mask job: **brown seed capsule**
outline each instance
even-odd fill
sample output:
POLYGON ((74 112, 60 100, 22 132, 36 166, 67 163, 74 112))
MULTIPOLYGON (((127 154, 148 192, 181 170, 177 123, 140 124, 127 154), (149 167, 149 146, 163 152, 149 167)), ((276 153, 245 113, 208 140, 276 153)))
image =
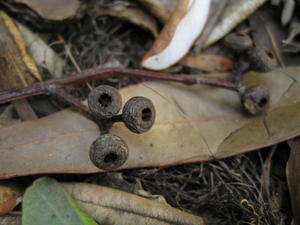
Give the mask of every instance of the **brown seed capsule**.
POLYGON ((269 92, 267 88, 262 86, 252 86, 245 89, 244 93, 242 93, 241 100, 242 104, 244 108, 248 113, 252 115, 256 115, 262 112, 268 107, 269 101, 269 92))
POLYGON ((225 38, 224 42, 225 46, 226 46, 238 54, 243 52, 246 51, 247 51, 253 47, 253 42, 249 35, 243 33, 235 32, 230 34, 225 38))
POLYGON ((248 52, 248 56, 251 66, 252 69, 258 72, 268 72, 275 68, 277 65, 277 61, 275 56, 273 53, 273 52, 266 48, 259 46, 261 47, 256 47, 252 49, 248 52))
POLYGON ((118 136, 111 134, 106 134, 102 135, 93 142, 90 148, 90 158, 94 165, 99 168, 105 170, 110 170, 115 169, 119 167, 125 163, 127 161, 129 152, 128 147, 124 141, 118 136))
POLYGON ((102 119, 105 119, 110 118, 115 115, 119 112, 122 106, 122 100, 118 90, 110 86, 106 85, 101 85, 94 89, 89 93, 88 99, 88 103, 89 107, 93 114, 98 117, 102 119))
POLYGON ((123 115, 122 113, 123 121, 127 128, 136 133, 143 133, 147 131, 151 128, 154 123, 155 119, 155 109, 152 103, 149 99, 142 97, 134 97, 129 100, 126 103, 123 109, 123 115))

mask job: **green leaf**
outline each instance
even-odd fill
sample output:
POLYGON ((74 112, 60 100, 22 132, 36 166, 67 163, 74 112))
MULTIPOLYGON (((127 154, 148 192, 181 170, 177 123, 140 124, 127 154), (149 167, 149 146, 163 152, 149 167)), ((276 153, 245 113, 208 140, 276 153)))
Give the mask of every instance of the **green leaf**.
POLYGON ((24 196, 23 204, 22 225, 39 225, 43 224, 48 225, 97 225, 97 223, 80 209, 75 201, 61 186, 58 182, 53 179, 49 178, 39 178, 34 182, 32 186, 27 189, 24 196))

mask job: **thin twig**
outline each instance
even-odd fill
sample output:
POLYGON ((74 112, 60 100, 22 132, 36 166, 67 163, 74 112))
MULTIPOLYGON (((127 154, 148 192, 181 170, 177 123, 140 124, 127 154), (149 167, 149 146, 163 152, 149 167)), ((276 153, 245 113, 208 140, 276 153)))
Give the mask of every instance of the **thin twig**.
POLYGON ((125 76, 129 77, 142 78, 152 80, 157 80, 178 82, 183 83, 188 85, 197 84, 203 84, 225 88, 234 90, 238 89, 236 84, 225 79, 218 78, 214 77, 208 77, 180 75, 174 75, 166 73, 154 72, 143 70, 122 68, 120 67, 106 67, 98 66, 82 71, 82 72, 73 74, 60 79, 56 79, 42 82, 38 82, 23 88, 8 92, 0 93, 0 104, 1 104, 15 100, 49 93, 49 88, 50 90, 52 85, 58 88, 74 84, 77 84, 93 80, 102 79, 109 77, 116 76, 125 76))

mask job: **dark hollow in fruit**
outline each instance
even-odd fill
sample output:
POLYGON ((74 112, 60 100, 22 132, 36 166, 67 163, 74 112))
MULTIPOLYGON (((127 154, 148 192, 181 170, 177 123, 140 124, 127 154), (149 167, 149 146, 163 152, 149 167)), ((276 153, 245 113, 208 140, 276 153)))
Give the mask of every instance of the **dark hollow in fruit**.
POLYGON ((252 115, 256 115, 262 112, 268 107, 269 101, 269 93, 268 89, 262 86, 250 86, 252 87, 248 87, 242 95, 241 97, 241 101, 244 108, 248 113, 252 115))
POLYGON ((106 85, 101 85, 91 91, 88 97, 88 104, 91 111, 95 116, 100 118, 103 119, 107 119, 112 117, 117 114, 120 110, 122 106, 122 100, 118 90, 110 86, 106 85))
POLYGON ((112 170, 117 168, 124 164, 127 161, 129 152, 128 147, 124 141, 119 136, 111 134, 104 134, 97 138, 92 144, 90 148, 90 158, 94 165, 99 168, 105 170, 112 170))

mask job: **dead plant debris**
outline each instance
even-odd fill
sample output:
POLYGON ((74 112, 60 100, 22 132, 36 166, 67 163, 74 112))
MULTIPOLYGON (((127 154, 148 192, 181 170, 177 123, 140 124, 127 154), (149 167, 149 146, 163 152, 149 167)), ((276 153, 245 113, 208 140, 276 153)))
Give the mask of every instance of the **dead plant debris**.
MULTIPOLYGON (((290 157, 288 177, 290 183, 288 188, 286 173, 286 166, 289 155, 289 146, 284 142, 274 146, 249 153, 245 153, 225 159, 198 163, 192 163, 178 166, 135 169, 129 169, 122 171, 123 176, 127 182, 141 185, 144 189, 152 194, 162 195, 171 206, 204 218, 206 225, 223 224, 237 224, 280 225, 291 224, 293 217, 292 213, 297 211, 294 197, 297 190, 289 194, 289 189, 297 187, 296 179, 293 175, 294 161, 290 157)), ((89 13, 92 9, 120 1, 97 0, 80 1, 71 11, 72 16, 66 15, 64 23, 52 20, 45 20, 41 14, 31 9, 29 5, 25 5, 16 0, 6 0, 0 2, 0 8, 19 22, 26 25, 41 36, 43 41, 49 45, 62 60, 66 62, 63 73, 59 73, 59 79, 65 78, 63 74, 79 73, 85 70, 101 65, 108 67, 116 67, 136 69, 142 69, 141 60, 154 42, 154 37, 142 28, 130 23, 130 18, 124 21, 116 17, 103 15, 92 18, 89 13)), ((277 60, 279 65, 283 68, 288 65, 299 65, 299 15, 295 12, 299 11, 299 1, 260 0, 256 1, 244 1, 245 5, 254 4, 253 9, 256 13, 236 28, 237 21, 229 22, 230 29, 222 30, 224 24, 220 23, 221 29, 215 29, 216 37, 209 37, 205 46, 211 45, 214 41, 218 40, 231 30, 241 35, 249 35, 253 42, 253 46, 266 46, 266 51, 272 60, 277 60), (260 6, 267 1, 260 11, 256 8, 260 6)), ((248 58, 238 54, 230 52, 221 41, 213 46, 204 50, 203 55, 189 55, 192 63, 181 62, 163 72, 191 74, 195 71, 192 66, 198 68, 197 72, 210 71, 225 71, 235 69, 233 63, 240 58, 247 62, 248 58), (202 62, 208 59, 211 63, 210 56, 217 62, 210 65, 202 62)), ((101 84, 105 84, 119 88, 142 82, 143 78, 116 76, 66 87, 66 91, 83 103, 91 90, 101 84)), ((153 1, 156 5, 151 5, 151 0, 132 1, 134 6, 152 14, 160 19, 157 24, 159 29, 165 24, 171 12, 166 1, 153 1), (166 5, 161 11, 157 12, 155 7, 166 5)), ((49 100, 44 96, 30 98, 30 104, 39 117, 48 115, 69 105, 54 98, 49 100)), ((10 104, 0 105, 0 126, 8 126, 19 122, 18 116, 10 104)), ((60 181, 90 182, 94 180, 93 175, 79 175, 49 175, 60 181)), ((20 217, 12 213, 8 215, 0 214, 0 225, 4 225, 12 223, 21 224, 20 217)), ((292 94, 296 93, 294 84, 299 83, 299 78, 288 73, 291 80, 288 89, 292 94)), ((27 187, 37 176, 19 178, 14 180, 27 187)), ((39 70, 44 80, 52 79, 53 75, 40 65, 39 70)), ((231 4, 227 13, 234 15, 235 7, 240 4, 231 4)), ((243 68, 235 77, 230 77, 233 81, 242 79, 243 68)), ((253 69, 256 65, 249 64, 244 67, 253 69)), ((252 14, 242 9, 243 15, 252 14)), ((272 137, 272 131, 268 130, 268 135, 272 137)), ((295 155, 296 148, 292 144, 295 155)), ((18 204, 16 210, 21 210, 18 204)), ((252 81, 248 76, 247 81, 252 81)), ((170 4, 171 9, 175 6, 170 4)), ((268 70, 273 68, 273 64, 268 70)))

